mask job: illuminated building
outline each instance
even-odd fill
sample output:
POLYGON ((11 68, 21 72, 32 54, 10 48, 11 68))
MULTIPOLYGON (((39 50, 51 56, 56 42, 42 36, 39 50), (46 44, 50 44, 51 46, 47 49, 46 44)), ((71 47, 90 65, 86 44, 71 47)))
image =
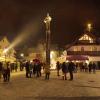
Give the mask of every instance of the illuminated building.
MULTIPOLYGON (((80 59, 81 61, 81 57, 84 56, 88 58, 90 62, 91 61, 97 62, 100 61, 100 37, 98 37, 94 34, 88 31, 86 31, 80 36, 76 38, 74 42, 68 45, 66 45, 67 56, 73 56, 74 57, 78 55, 79 57, 80 55, 80 59)), ((73 59, 74 61, 74 58, 73 59)))
POLYGON ((8 49, 10 45, 10 43, 7 38, 8 37, 0 37, 0 61, 8 61, 12 62, 16 60, 15 55, 16 52, 15 51, 13 48, 9 49, 8 49))
MULTIPOLYGON (((25 57, 26 60, 30 60, 30 61, 34 59, 38 59, 43 62, 46 62, 46 51, 45 53, 46 49, 45 51, 45 45, 41 44, 38 45, 40 46, 33 48, 29 48, 27 49, 28 55, 26 56, 25 57)), ((50 61, 51 69, 55 69, 57 67, 55 66, 58 56, 59 58, 59 49, 57 45, 51 45, 50 59, 50 61)))

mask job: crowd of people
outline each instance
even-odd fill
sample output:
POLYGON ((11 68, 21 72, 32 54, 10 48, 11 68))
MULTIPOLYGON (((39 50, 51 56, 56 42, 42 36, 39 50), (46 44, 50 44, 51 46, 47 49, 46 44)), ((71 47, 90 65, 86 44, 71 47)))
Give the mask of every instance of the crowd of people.
POLYGON ((27 61, 25 65, 26 71, 26 78, 31 78, 32 76, 33 75, 37 77, 40 77, 41 76, 41 72, 42 64, 39 60, 35 60, 31 61, 27 61))
POLYGON ((91 73, 91 72, 95 73, 97 68, 96 64, 93 62, 88 63, 90 64, 84 63, 85 64, 82 63, 80 67, 80 71, 83 72, 87 72, 91 73))
MULTIPOLYGON (((20 71, 23 71, 24 69, 25 66, 26 75, 26 78, 32 78, 33 75, 33 77, 37 77, 37 78, 42 76, 42 71, 41 73, 42 69, 44 74, 45 72, 45 79, 48 80, 49 80, 50 76, 50 66, 47 66, 47 64, 42 62, 39 61, 41 60, 36 59, 32 61, 20 62, 22 61, 18 62, 9 63, 11 62, 0 62, 0 79, 3 75, 3 78, 4 82, 9 82, 10 80, 10 73, 13 72, 17 72, 19 68, 20 71)), ((93 62, 88 63, 90 64, 84 63, 80 63, 82 64, 77 63, 73 63, 72 61, 60 63, 58 60, 56 64, 57 76, 62 76, 63 81, 64 80, 66 80, 69 78, 67 77, 69 72, 70 78, 69 80, 73 80, 73 73, 76 73, 79 68, 81 72, 87 72, 91 73, 91 72, 95 73, 96 72, 96 68, 97 68, 95 63, 93 62), (62 73, 59 72, 63 71, 62 72, 62 73)))
POLYGON ((76 63, 76 64, 70 61, 69 62, 65 62, 61 63, 58 61, 57 60, 56 66, 57 72, 57 76, 61 76, 60 75, 59 73, 61 69, 63 74, 62 77, 63 75, 63 80, 67 80, 67 73, 69 73, 70 77, 69 81, 70 80, 73 80, 73 73, 75 73, 79 70, 77 69, 80 69, 80 72, 87 72, 91 73, 91 72, 95 73, 97 68, 96 64, 93 62, 88 63, 90 64, 84 63, 83 62, 79 64, 80 63, 76 63))
POLYGON ((42 68, 45 74, 45 79, 48 80, 49 80, 50 70, 50 68, 45 64, 47 63, 40 62, 40 61, 36 59, 32 61, 27 61, 25 65, 26 71, 26 78, 31 78, 32 76, 37 77, 41 77, 42 73, 41 74, 42 68))

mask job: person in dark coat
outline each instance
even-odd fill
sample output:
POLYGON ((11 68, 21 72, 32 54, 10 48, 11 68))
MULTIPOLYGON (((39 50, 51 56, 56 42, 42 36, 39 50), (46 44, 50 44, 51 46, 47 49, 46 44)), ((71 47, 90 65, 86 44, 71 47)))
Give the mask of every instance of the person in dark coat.
POLYGON ((74 66, 75 66, 73 62, 69 62, 68 69, 68 70, 70 74, 70 80, 73 80, 73 76, 74 66))
POLYGON ((33 74, 35 77, 36 73, 36 62, 34 60, 33 69, 33 74))
POLYGON ((39 78, 42 74, 41 73, 42 68, 42 64, 39 60, 38 65, 38 72, 39 78))
POLYGON ((36 76, 39 77, 39 67, 40 67, 38 62, 37 60, 35 64, 36 68, 36 76))
POLYGON ((68 68, 67 64, 64 62, 63 61, 62 66, 63 78, 63 80, 67 80, 67 76, 68 68))
POLYGON ((29 77, 30 68, 29 70, 30 63, 28 62, 27 61, 25 66, 26 68, 26 78, 30 78, 29 77))
POLYGON ((7 62, 7 73, 6 71, 7 75, 6 77, 8 78, 6 78, 9 83, 10 79, 10 64, 11 63, 7 62))
POLYGON ((23 71, 24 65, 22 61, 20 63, 20 71, 23 71))
POLYGON ((3 62, 3 73, 2 71, 3 74, 4 82, 8 81, 7 80, 7 62, 3 62))
POLYGON ((89 70, 89 73, 91 73, 92 67, 92 62, 90 62, 88 66, 89 70))
POLYGON ((33 62, 30 62, 29 70, 30 78, 32 77, 33 71, 33 62))
POLYGON ((57 76, 60 76, 59 73, 61 66, 59 61, 57 61, 56 66, 57 72, 57 76))

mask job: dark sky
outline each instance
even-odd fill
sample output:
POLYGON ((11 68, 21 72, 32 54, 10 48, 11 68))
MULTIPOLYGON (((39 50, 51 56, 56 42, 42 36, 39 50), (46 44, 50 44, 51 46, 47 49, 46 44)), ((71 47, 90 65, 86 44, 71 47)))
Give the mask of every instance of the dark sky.
POLYGON ((32 23, 32 20, 34 24, 34 19, 39 25, 39 29, 34 37, 34 35, 31 35, 29 41, 22 45, 29 45, 34 46, 37 42, 37 41, 41 40, 45 38, 45 27, 43 21, 43 20, 45 17, 47 12, 49 12, 52 18, 51 27, 51 35, 52 43, 56 43, 62 45, 64 45, 71 42, 77 35, 81 34, 84 30, 86 26, 87 23, 90 22, 93 24, 94 32, 95 32, 94 34, 98 33, 99 35, 100 31, 100 0, 0 0, 0 35, 7 35, 10 40, 10 41, 14 40, 16 36, 20 35, 20 31, 22 31, 24 26, 31 21, 32 23))

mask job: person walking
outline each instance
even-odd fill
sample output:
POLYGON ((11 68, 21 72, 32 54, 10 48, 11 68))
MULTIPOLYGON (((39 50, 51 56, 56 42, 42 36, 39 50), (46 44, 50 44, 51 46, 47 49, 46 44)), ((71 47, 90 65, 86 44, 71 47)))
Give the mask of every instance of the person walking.
POLYGON ((70 79, 68 80, 73 80, 73 76, 74 66, 75 66, 73 62, 69 62, 68 69, 70 75, 70 79))
POLYGON ((90 62, 88 66, 89 68, 89 73, 91 73, 92 67, 92 62, 90 62))
POLYGON ((10 79, 10 64, 11 63, 7 62, 7 66, 6 75, 7 73, 6 78, 9 83, 10 79))
POLYGON ((3 77, 5 83, 7 80, 7 62, 3 62, 3 77))
POLYGON ((26 69, 26 78, 29 78, 29 72, 30 70, 29 69, 30 63, 27 61, 25 65, 26 69))
POLYGON ((63 80, 67 80, 67 76, 68 68, 67 64, 64 62, 63 61, 62 66, 63 78, 63 80))
POLYGON ((59 72, 61 67, 61 65, 59 61, 57 61, 56 66, 57 72, 57 76, 60 76, 59 72))

